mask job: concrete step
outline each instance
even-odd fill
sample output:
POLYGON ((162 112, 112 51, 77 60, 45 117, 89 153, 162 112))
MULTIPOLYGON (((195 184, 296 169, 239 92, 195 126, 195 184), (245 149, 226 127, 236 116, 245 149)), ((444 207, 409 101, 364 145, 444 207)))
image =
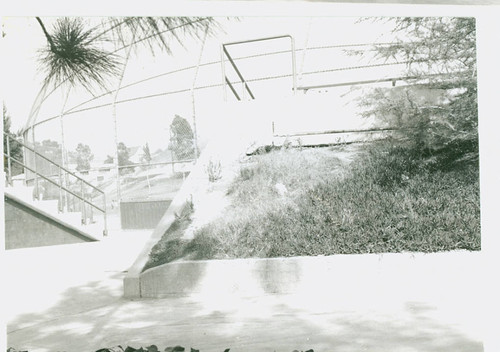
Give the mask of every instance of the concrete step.
POLYGON ((33 193, 34 187, 32 186, 25 186, 21 184, 18 184, 14 186, 5 187, 5 193, 11 194, 12 195, 24 201, 29 202, 33 202, 33 193))
POLYGON ((79 229, 84 232, 96 238, 100 239, 103 237, 104 221, 102 214, 98 214, 94 211, 93 221, 92 223, 82 224, 82 216, 81 212, 67 212, 61 213, 59 210, 59 200, 33 200, 33 194, 34 186, 25 186, 21 184, 17 184, 14 186, 5 187, 5 193, 6 193, 18 198, 23 201, 30 204, 40 210, 49 214, 55 218, 61 221, 79 229))
POLYGON ((100 220, 95 220, 95 222, 83 225, 80 225, 79 228, 83 231, 98 239, 102 239, 104 236, 104 232, 103 234, 104 228, 104 223, 102 219, 98 219, 100 220))
POLYGON ((65 213, 58 213, 56 217, 74 226, 79 228, 82 226, 81 221, 82 223, 81 217, 81 213, 79 212, 67 212, 65 213))
POLYGON ((59 201, 57 200, 36 200, 31 203, 34 205, 38 208, 52 215, 56 216, 59 212, 59 201))
POLYGON ((82 214, 79 212, 66 212, 62 213, 53 214, 53 216, 62 221, 69 224, 90 235, 95 238, 99 239, 103 238, 104 222, 102 215, 94 215, 91 223, 89 218, 87 224, 82 224, 82 214))

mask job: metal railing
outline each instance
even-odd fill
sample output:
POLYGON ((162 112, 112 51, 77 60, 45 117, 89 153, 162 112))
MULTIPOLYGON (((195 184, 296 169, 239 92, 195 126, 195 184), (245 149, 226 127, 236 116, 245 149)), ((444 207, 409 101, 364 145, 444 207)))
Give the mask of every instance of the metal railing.
POLYGON ((295 46, 295 41, 291 35, 280 35, 282 36, 277 36, 253 39, 222 44, 221 49, 222 80, 224 95, 224 100, 227 100, 226 85, 228 85, 237 100, 241 100, 241 98, 228 78, 226 74, 225 64, 226 56, 235 71, 243 87, 243 96, 247 91, 252 99, 256 98, 250 89, 247 82, 237 67, 234 60, 229 53, 227 49, 228 46, 244 44, 256 42, 288 38, 290 39, 292 64, 292 75, 293 79, 292 88, 295 95, 297 87, 296 69, 295 46))
MULTIPOLYGON (((4 156, 7 160, 7 181, 10 186, 13 186, 12 167, 12 162, 24 168, 25 177, 24 181, 27 186, 29 181, 34 181, 35 193, 37 197, 40 193, 40 188, 39 181, 43 180, 57 187, 59 195, 58 209, 62 213, 65 209, 69 209, 69 202, 66 195, 71 195, 79 200, 83 226, 87 224, 87 219, 93 219, 93 208, 103 214, 104 224, 103 235, 106 236, 108 232, 107 225, 106 194, 102 190, 96 187, 79 176, 38 152, 33 148, 25 144, 6 132, 2 132, 6 141, 6 153, 4 152, 4 156), (11 140, 13 140, 24 149, 23 155, 27 155, 26 150, 32 153, 34 162, 33 167, 28 165, 25 159, 23 162, 15 158, 11 155, 11 140), (55 175, 44 175, 37 168, 37 157, 56 167, 59 172, 55 175), (85 185, 102 197, 103 206, 101 207, 94 202, 94 198, 91 193, 85 193, 85 185), (66 182, 69 175, 76 179, 75 183, 79 191, 76 191, 68 188, 66 182), (26 170, 33 173, 33 180, 28 180, 26 170), (64 201, 64 196, 66 196, 66 201, 64 201), (87 205, 89 208, 87 214, 87 205), (53 178, 57 178, 56 182, 53 178)), ((73 201, 73 210, 76 208, 73 201)))

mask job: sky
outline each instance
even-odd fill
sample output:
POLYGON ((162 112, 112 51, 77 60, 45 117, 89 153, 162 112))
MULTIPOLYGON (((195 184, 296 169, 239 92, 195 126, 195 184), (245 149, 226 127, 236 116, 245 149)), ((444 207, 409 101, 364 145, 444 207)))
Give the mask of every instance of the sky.
MULTIPOLYGON (((336 50, 311 50, 303 52, 302 48, 320 46, 384 41, 389 31, 384 25, 369 23, 356 23, 357 18, 347 17, 310 18, 306 17, 243 17, 238 20, 219 18, 223 28, 216 36, 208 38, 203 48, 201 63, 220 61, 220 44, 229 42, 280 35, 290 34, 294 37, 296 49, 296 65, 299 72, 299 84, 308 85, 328 82, 313 75, 300 77, 300 72, 353 65, 357 61, 336 50)), ((12 121, 12 130, 16 131, 24 125, 43 81, 43 73, 36 69, 38 50, 47 44, 42 32, 34 17, 4 17, 3 27, 4 33, 3 48, 8 54, 4 59, 4 76, 9 88, 4 90, 3 97, 12 121)), ((193 113, 191 93, 187 93, 142 100, 117 105, 117 113, 119 138, 129 146, 149 144, 153 150, 167 147, 169 121, 177 114, 189 119, 193 113)), ((89 144, 95 153, 104 156, 113 152, 113 124, 111 108, 107 107, 69 115, 64 119, 65 141, 68 149, 73 150, 79 142, 89 144)), ((196 65, 200 57, 201 42, 187 39, 183 46, 173 45, 174 55, 159 54, 152 56, 148 49, 138 49, 132 53, 124 75, 122 87, 145 78, 181 68, 196 65)), ((152 80, 119 91, 118 100, 132 99, 136 97, 192 88, 195 70, 185 72, 152 80)), ((237 66, 248 79, 291 73, 291 60, 290 53, 240 61, 237 66)), ((274 41, 228 47, 232 56, 236 57, 289 49, 291 44, 287 38, 274 41)), ((252 84, 258 97, 273 97, 290 95, 291 89, 291 79, 252 84)), ((58 116, 61 112, 65 95, 61 91, 56 91, 42 105, 37 121, 58 116)), ((195 95, 197 114, 216 102, 223 102, 222 87, 196 91, 195 95)), ((221 83, 221 64, 200 68, 196 80, 196 86, 221 83)), ((37 127, 37 139, 60 139, 60 122, 58 118, 37 127)), ((66 104, 68 108, 81 104, 91 97, 85 92, 72 89, 66 104)), ((88 107, 110 103, 111 94, 83 106, 88 107)), ((230 77, 237 78, 227 62, 226 72, 230 77)), ((48 18, 46 23, 49 28, 53 19, 48 18)))
MULTIPOLYGON (((201 41, 185 40, 184 46, 173 44, 173 55, 159 54, 152 56, 149 50, 138 49, 133 51, 126 68, 118 101, 131 100, 127 103, 117 104, 118 140, 129 146, 150 145, 151 150, 168 148, 169 125, 175 115, 181 115, 191 122, 193 118, 193 106, 191 92, 160 96, 148 99, 134 100, 138 97, 157 95, 165 92, 192 88, 195 74, 193 69, 131 85, 135 82, 166 72, 196 65, 201 55, 201 64, 220 60, 220 47, 222 43, 288 34, 293 36, 296 48, 296 65, 298 73, 298 85, 307 86, 395 76, 401 71, 401 67, 382 67, 368 71, 354 70, 303 76, 301 73, 371 63, 345 54, 339 49, 314 50, 309 48, 333 45, 385 42, 394 40, 390 32, 393 24, 368 21, 358 23, 359 17, 347 16, 242 16, 237 20, 218 17, 224 30, 207 39, 201 53, 201 41)), ((3 17, 3 30, 6 35, 2 41, 2 51, 9 54, 4 56, 3 91, 2 95, 12 120, 12 130, 16 131, 24 125, 41 86, 43 74, 37 71, 37 51, 46 44, 43 34, 34 17, 3 17)), ((78 143, 88 144, 98 160, 114 153, 114 137, 113 114, 109 106, 96 109, 87 109, 93 106, 110 104, 113 96, 109 95, 83 104, 92 97, 80 89, 72 89, 65 107, 87 110, 65 115, 64 122, 65 143, 67 150, 74 150, 78 143)), ((291 54, 284 54, 260 57, 237 61, 239 68, 247 80, 269 76, 291 73, 291 54)), ((54 118, 49 122, 41 124, 36 129, 36 140, 51 139, 61 141, 61 123, 58 117, 62 112, 65 93, 59 90, 53 93, 43 104, 36 121, 54 118)), ((195 91, 195 110, 199 132, 202 136, 211 127, 210 116, 213 107, 223 103, 223 92, 221 86, 195 91)), ((249 83, 258 99, 279 99, 291 95, 291 77, 283 79, 249 83)), ((291 44, 287 38, 272 41, 234 46, 228 48, 232 56, 236 57, 289 49, 291 44)), ((195 86, 220 84, 222 79, 220 64, 200 67, 196 79, 195 86)), ((237 76, 226 61, 226 72, 232 81, 237 76)), ((56 18, 43 18, 49 28, 56 18)), ((96 18, 84 18, 94 23, 96 18)), ((229 100, 234 99, 229 92, 229 100)))

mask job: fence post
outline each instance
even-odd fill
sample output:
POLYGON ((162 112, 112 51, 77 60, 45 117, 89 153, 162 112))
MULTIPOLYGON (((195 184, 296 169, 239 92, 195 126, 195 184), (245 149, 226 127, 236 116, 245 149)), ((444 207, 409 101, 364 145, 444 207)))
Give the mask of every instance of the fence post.
MULTIPOLYGON (((72 210, 73 211, 75 211, 75 196, 73 196, 69 194, 66 192, 64 192, 64 197, 66 205, 68 212, 72 210), (71 199, 72 197, 72 207, 70 207, 71 199)), ((65 189, 66 188, 70 188, 70 184, 68 174, 64 169, 64 175, 63 180, 65 189)))
POLYGON ((94 221, 93 220, 93 205, 92 207, 93 202, 93 198, 91 194, 90 193, 90 197, 89 200, 91 205, 90 206, 89 210, 90 214, 89 218, 91 225, 94 221))
POLYGON ((227 93, 226 82, 225 65, 225 61, 224 44, 222 44, 221 47, 221 63, 222 77, 223 93, 223 97, 225 103, 227 100, 227 93))
POLYGON ((196 161, 198 158, 198 141, 197 134, 196 115, 195 96, 194 94, 196 81, 198 74, 200 65, 207 36, 209 28, 208 24, 206 27, 204 38, 202 44, 194 76, 193 81, 191 92, 192 101, 193 119, 193 128, 194 142, 193 140, 194 146, 194 155, 196 161))
MULTIPOLYGON (((23 163, 26 165, 28 162, 28 155, 27 150, 23 144, 22 148, 23 156, 23 163)), ((24 179, 23 184, 24 186, 28 186, 28 182, 27 178, 28 174, 28 170, 24 167, 23 168, 23 172, 25 176, 24 179)), ((29 136, 28 135, 28 131, 25 131, 23 134, 23 142, 26 144, 28 144, 28 140, 29 136)))
POLYGON ((11 161, 10 142, 10 136, 9 134, 5 134, 6 138, 7 155, 8 155, 7 159, 8 167, 8 176, 7 174, 8 180, 8 184, 12 186, 13 186, 12 179, 11 161))
POLYGON ((107 216, 106 199, 105 193, 103 191, 103 207, 104 211, 103 215, 104 221, 104 225, 103 236, 107 236, 108 234, 107 216))
POLYGON ((296 64, 295 45, 294 37, 290 36, 291 43, 292 59, 292 63, 293 83, 293 92, 294 96, 296 94, 297 86, 296 68, 296 64))
POLYGON ((34 180, 35 182, 34 187, 37 201, 39 198, 39 191, 38 176, 36 151, 35 132, 34 125, 32 128, 33 152, 34 162, 34 180))
POLYGON ((81 205, 82 223, 84 225, 86 225, 86 206, 85 202, 84 187, 83 182, 84 181, 80 180, 81 188, 81 195, 82 199, 81 201, 82 207, 81 205))
POLYGON ((172 148, 171 150, 171 159, 172 175, 176 174, 175 173, 174 160, 174 154, 172 148))
POLYGON ((62 184, 63 180, 62 173, 62 168, 59 167, 59 211, 62 213, 64 213, 64 208, 62 190, 62 184))

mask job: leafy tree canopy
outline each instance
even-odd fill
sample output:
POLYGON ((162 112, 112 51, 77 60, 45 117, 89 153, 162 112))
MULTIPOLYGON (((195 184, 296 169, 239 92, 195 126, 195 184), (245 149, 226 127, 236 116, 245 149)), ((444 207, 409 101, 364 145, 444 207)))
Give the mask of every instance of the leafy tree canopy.
MULTIPOLYGON (((4 102, 3 107, 3 132, 15 138, 10 138, 9 143, 10 155, 15 159, 23 163, 23 152, 21 144, 17 142, 17 132, 15 135, 11 131, 11 117, 4 102)), ((12 161, 11 166, 12 174, 15 175, 22 173, 22 167, 18 164, 12 161)), ((7 139, 4 135, 3 142, 4 153, 7 153, 7 139)), ((8 166, 7 158, 4 156, 4 171, 7 172, 8 166)))
POLYGON ((143 153, 141 157, 141 160, 146 163, 150 163, 152 159, 152 158, 149 147, 149 146, 147 142, 143 147, 143 153))
POLYGON ((462 144, 469 146, 463 150, 469 152, 473 144, 477 153, 477 124, 478 120, 476 66, 476 30, 474 18, 425 17, 427 18, 402 18, 392 19, 396 23, 394 31, 398 38, 394 44, 375 48, 380 58, 406 61, 409 75, 422 77, 412 82, 408 82, 408 86, 389 89, 377 89, 370 95, 365 98, 362 104, 369 107, 366 115, 374 115, 386 120, 389 125, 401 128, 400 135, 422 151, 436 150, 451 145, 455 146, 462 144))
POLYGON ((85 171, 89 170, 91 166, 90 163, 93 160, 94 156, 89 146, 81 143, 79 143, 76 149, 76 161, 77 165, 76 169, 79 171, 85 171))
POLYGON ((195 150, 194 138, 194 134, 192 129, 188 121, 184 118, 176 114, 170 126, 170 140, 169 149, 173 151, 177 159, 181 160, 193 158, 195 150))

